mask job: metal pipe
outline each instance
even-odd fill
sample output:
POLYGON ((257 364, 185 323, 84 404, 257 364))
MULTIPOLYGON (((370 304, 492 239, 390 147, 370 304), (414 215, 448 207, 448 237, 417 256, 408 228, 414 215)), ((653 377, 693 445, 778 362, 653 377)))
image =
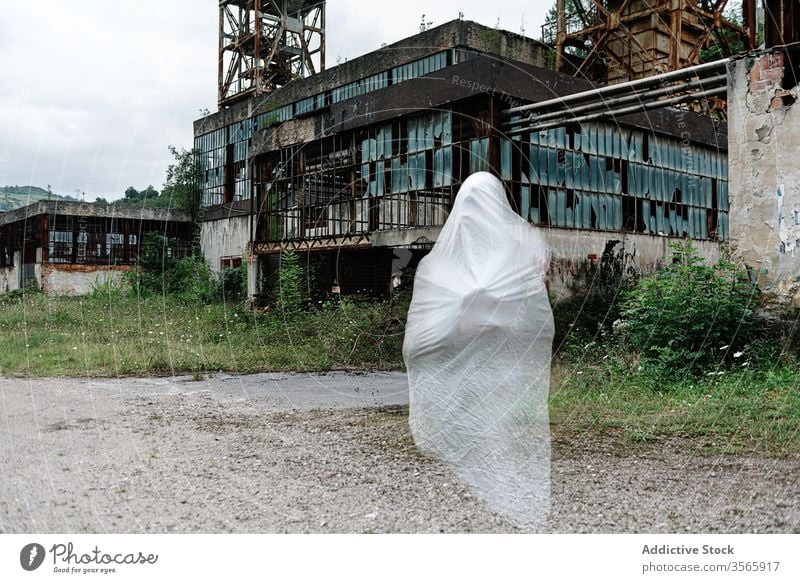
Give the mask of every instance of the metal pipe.
POLYGON ((533 124, 561 117, 569 118, 581 113, 592 112, 599 109, 609 109, 613 106, 621 105, 626 103, 640 101, 697 88, 706 89, 714 88, 727 81, 727 75, 724 74, 697 80, 677 85, 673 85, 630 95, 612 98, 598 102, 594 102, 563 111, 556 111, 538 115, 531 114, 528 119, 522 119, 505 123, 503 127, 512 127, 526 122, 533 124))
POLYGON ((583 122, 611 116, 621 116, 630 114, 669 106, 727 92, 727 87, 720 87, 707 91, 679 96, 671 99, 656 101, 605 112, 601 112, 590 114, 565 121, 564 120, 514 129, 506 133, 505 136, 514 136, 528 132, 560 127, 568 123, 579 123, 583 122))
POLYGON ((606 86, 526 105, 508 109, 503 111, 503 115, 514 115, 526 111, 541 109, 553 106, 560 106, 579 101, 598 95, 612 95, 641 87, 646 87, 666 81, 676 80, 694 76, 698 73, 717 69, 726 65, 731 59, 727 58, 679 70, 619 84, 606 86))

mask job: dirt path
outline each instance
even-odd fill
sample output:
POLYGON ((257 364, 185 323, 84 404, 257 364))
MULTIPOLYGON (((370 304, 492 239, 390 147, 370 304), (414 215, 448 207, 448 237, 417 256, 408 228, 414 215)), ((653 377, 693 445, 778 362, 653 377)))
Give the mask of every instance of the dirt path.
MULTIPOLYGON (((335 374, 323 375, 284 375, 218 376, 198 383, 188 378, 100 380, 0 379, 0 532, 455 532, 515 532, 515 526, 486 510, 444 466, 417 453, 407 429, 405 376, 401 373, 335 374)), ((562 532, 800 532, 800 460, 775 460, 752 457, 699 455, 690 442, 628 447, 585 435, 571 436, 556 429, 553 453, 553 512, 544 530, 562 532)))

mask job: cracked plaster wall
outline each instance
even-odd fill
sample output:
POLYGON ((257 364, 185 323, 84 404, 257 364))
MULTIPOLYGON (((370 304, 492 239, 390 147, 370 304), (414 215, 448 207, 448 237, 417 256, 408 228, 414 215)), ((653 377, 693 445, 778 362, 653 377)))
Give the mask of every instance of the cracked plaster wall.
POLYGON ((768 306, 781 309, 800 306, 800 107, 797 87, 784 87, 784 53, 772 51, 743 57, 729 63, 728 113, 730 208, 730 244, 734 255, 745 263, 755 274, 763 291, 768 306))

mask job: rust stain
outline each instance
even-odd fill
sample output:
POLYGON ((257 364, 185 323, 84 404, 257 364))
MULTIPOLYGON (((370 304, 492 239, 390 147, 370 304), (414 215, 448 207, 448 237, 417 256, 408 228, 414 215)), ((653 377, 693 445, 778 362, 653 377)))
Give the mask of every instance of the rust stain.
POLYGON ((56 271, 86 273, 114 271, 126 272, 131 270, 132 266, 114 265, 71 264, 55 264, 47 263, 42 266, 43 271, 48 274, 56 271))

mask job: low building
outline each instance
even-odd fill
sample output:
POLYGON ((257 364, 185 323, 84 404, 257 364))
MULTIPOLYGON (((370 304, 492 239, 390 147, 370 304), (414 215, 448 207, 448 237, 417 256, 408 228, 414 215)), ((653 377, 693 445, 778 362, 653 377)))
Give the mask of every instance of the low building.
POLYGON ((79 295, 91 292, 93 287, 111 281, 119 281, 123 273, 130 270, 136 263, 142 241, 149 232, 157 233, 171 239, 170 252, 183 256, 191 251, 192 224, 188 212, 137 206, 115 205, 57 201, 42 201, 0 215, 0 293, 15 290, 32 284, 46 293, 57 295, 79 295))

